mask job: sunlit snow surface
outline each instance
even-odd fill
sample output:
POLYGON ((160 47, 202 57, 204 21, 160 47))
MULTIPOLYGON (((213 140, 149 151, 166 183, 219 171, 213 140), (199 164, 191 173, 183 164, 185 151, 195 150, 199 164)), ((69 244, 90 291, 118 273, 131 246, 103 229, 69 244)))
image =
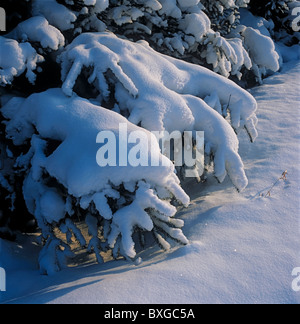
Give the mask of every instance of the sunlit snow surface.
POLYGON ((112 261, 103 265, 89 264, 66 270, 49 277, 40 275, 36 263, 39 249, 27 240, 26 247, 1 241, 1 267, 5 268, 7 273, 7 292, 0 292, 0 301, 6 303, 300 303, 300 294, 292 291, 293 269, 300 266, 299 198, 300 188, 300 134, 299 130, 300 114, 300 62, 292 62, 284 66, 283 71, 265 80, 265 85, 254 89, 252 93, 258 101, 259 137, 255 143, 249 146, 248 139, 241 137, 240 152, 244 162, 250 185, 242 194, 238 194, 228 180, 221 185, 211 176, 205 184, 197 185, 193 181, 185 184, 185 189, 192 199, 192 205, 187 209, 183 209, 179 215, 185 222, 184 232, 191 241, 190 245, 164 253, 158 253, 158 248, 153 248, 142 253, 143 263, 136 265, 123 261, 112 261), (271 192, 271 197, 263 198, 284 170, 288 170, 287 181, 280 180, 271 192))

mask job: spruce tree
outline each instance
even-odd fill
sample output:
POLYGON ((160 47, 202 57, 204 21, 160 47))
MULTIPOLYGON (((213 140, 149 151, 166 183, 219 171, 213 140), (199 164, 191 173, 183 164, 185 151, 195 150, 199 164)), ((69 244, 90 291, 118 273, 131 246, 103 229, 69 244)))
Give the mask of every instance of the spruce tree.
MULTIPOLYGON (((244 189, 248 182, 238 150, 238 133, 245 128, 253 142, 257 136, 256 102, 249 93, 224 77, 242 78, 244 69, 252 70, 259 81, 266 69, 279 69, 273 41, 250 28, 239 26, 239 8, 247 5, 248 1, 150 0, 78 0, 47 0, 7 1, 2 5, 7 10, 8 30, 0 36, 0 89, 1 93, 0 174, 1 196, 0 237, 13 238, 15 230, 32 231, 36 225, 41 232, 40 268, 42 273, 52 273, 61 269, 71 255, 74 241, 83 248, 95 253, 98 262, 102 261, 103 252, 110 251, 115 258, 120 255, 133 260, 139 247, 144 246, 149 234, 163 249, 169 249, 174 242, 185 244, 189 243, 183 232, 183 221, 175 218, 177 205, 189 205, 189 199, 180 186, 180 181, 170 160, 162 155, 156 141, 154 153, 150 150, 151 144, 143 152, 165 161, 166 165, 144 169, 139 164, 136 169, 108 168, 97 166, 95 144, 97 132, 111 132, 119 143, 122 139, 116 131, 120 124, 133 131, 141 132, 148 141, 154 137, 148 132, 206 131, 205 148, 207 170, 213 164, 215 177, 222 183, 228 175, 239 192, 244 189), (255 45, 257 41, 265 43, 263 59, 260 49, 255 45)), ((192 166, 183 165, 181 171, 188 169, 199 179, 202 174, 199 160, 192 166)), ((195 137, 189 150, 196 149, 195 137)), ((183 148, 179 140, 178 153, 183 148)))
POLYGON ((274 25, 274 29, 271 32, 274 38, 278 41, 284 41, 285 44, 291 46, 295 44, 299 44, 300 39, 299 34, 293 27, 293 22, 300 9, 293 14, 293 10, 300 7, 300 2, 296 0, 284 0, 280 1, 274 0, 251 0, 250 9, 252 13, 258 16, 263 17, 269 21, 272 21, 274 25))

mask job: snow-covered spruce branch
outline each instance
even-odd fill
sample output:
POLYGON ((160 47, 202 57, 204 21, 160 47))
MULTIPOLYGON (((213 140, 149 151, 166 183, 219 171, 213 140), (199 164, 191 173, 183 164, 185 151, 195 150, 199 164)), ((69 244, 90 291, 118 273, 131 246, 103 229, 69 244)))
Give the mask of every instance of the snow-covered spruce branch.
MULTIPOLYGON (((263 63, 276 59, 276 52, 272 47, 264 45, 266 61, 257 63, 252 55, 255 45, 249 47, 250 43, 243 33, 236 33, 240 26, 240 17, 239 8, 246 8, 250 0, 216 0, 212 1, 186 0, 100 0, 84 1, 76 3, 65 1, 47 0, 33 0, 33 15, 38 17, 42 15, 55 27, 63 32, 68 32, 68 39, 70 43, 75 36, 84 32, 101 32, 108 30, 116 34, 120 34, 133 39, 144 39, 150 42, 156 49, 169 55, 181 58, 195 56, 200 64, 207 64, 216 72, 226 77, 235 76, 239 79, 242 78, 244 69, 252 70, 259 83, 269 67, 263 63)), ((256 34, 256 41, 260 42, 260 37, 256 34)))
POLYGON ((182 189, 174 172, 174 167, 170 160, 165 162, 163 167, 100 167, 96 162, 97 145, 96 138, 100 131, 112 131, 119 142, 118 131, 119 123, 126 123, 129 131, 143 131, 149 141, 149 162, 154 154, 160 160, 168 160, 161 153, 157 142, 153 141, 152 134, 130 123, 123 117, 116 113, 92 104, 87 100, 75 96, 67 98, 60 89, 53 89, 43 93, 32 95, 28 99, 14 98, 3 107, 2 112, 6 120, 7 137, 11 139, 15 145, 20 146, 30 139, 31 143, 29 151, 18 158, 18 165, 28 169, 23 188, 25 202, 29 210, 35 217, 42 232, 45 244, 40 256, 40 265, 42 273, 52 273, 63 267, 66 257, 71 257, 71 251, 68 243, 56 236, 55 228, 66 234, 68 241, 73 234, 82 246, 88 244, 88 248, 96 253, 98 261, 102 261, 100 252, 107 248, 113 248, 116 256, 117 252, 126 257, 135 258, 135 243, 132 237, 137 229, 152 232, 160 244, 166 248, 170 246, 168 242, 170 238, 184 244, 189 243, 182 231, 183 222, 175 219, 176 209, 170 202, 174 198, 185 206, 189 205, 189 198, 182 189), (73 219, 75 208, 80 208, 86 212, 86 222, 92 237, 90 243, 86 241, 73 219), (52 140, 58 143, 53 151, 48 149, 52 140))
POLYGON ((183 131, 196 130, 205 132, 206 155, 214 155, 215 174, 221 183, 228 173, 235 186, 240 190, 244 189, 248 184, 241 159, 238 154, 239 143, 236 134, 241 128, 246 128, 253 142, 257 136, 256 126, 257 120, 255 113, 257 108, 256 101, 249 93, 230 81, 202 67, 169 57, 156 52, 145 42, 134 43, 117 37, 110 33, 87 33, 76 38, 66 49, 59 58, 62 65, 63 90, 66 95, 72 96, 76 80, 83 70, 89 71, 88 80, 99 92, 98 102, 103 105, 113 97, 116 104, 115 108, 125 115, 129 113, 129 121, 152 131, 165 131, 171 132, 175 130, 183 131), (232 128, 224 118, 229 112, 232 128))
POLYGON ((11 84, 15 77, 17 77, 26 72, 26 77, 33 85, 36 79, 36 75, 33 71, 37 69, 37 64, 43 62, 44 58, 36 52, 29 42, 19 43, 15 40, 5 38, 0 35, 0 46, 1 50, 0 61, 0 85, 5 86, 11 84))
POLYGON ((1 50, 0 63, 0 85, 4 86, 12 84, 13 80, 26 72, 25 76, 31 84, 35 84, 36 78, 36 74, 35 72, 38 68, 38 64, 44 62, 45 58, 32 46, 32 43, 40 44, 41 48, 39 52, 46 51, 56 51, 65 45, 65 39, 62 33, 57 29, 49 24, 47 20, 43 17, 39 16, 40 17, 33 17, 21 23, 11 32, 4 37, 0 36, 0 46, 1 50))
POLYGON ((269 25, 269 30, 272 36, 278 43, 280 42, 286 44, 287 46, 291 46, 299 44, 300 39, 299 30, 299 20, 297 16, 300 10, 300 1, 296 0, 283 0, 279 1, 275 0, 251 0, 249 7, 249 10, 256 16, 263 17, 268 21, 269 25))
MULTIPOLYGON (((145 39, 150 41, 152 45, 156 44, 156 48, 170 55, 181 58, 187 55, 193 55, 203 64, 207 64, 216 72, 226 77, 235 76, 239 79, 242 78, 244 69, 252 70, 258 82, 262 83, 262 78, 268 70, 277 71, 279 67, 278 58, 271 38, 261 35, 257 30, 254 34, 251 29, 239 25, 239 17, 238 8, 247 6, 248 0, 234 1, 225 1, 201 2, 197 0, 187 1, 145 0, 136 0, 130 3, 126 0, 118 1, 99 0, 85 1, 73 4, 69 2, 59 3, 54 0, 33 0, 32 5, 32 11, 33 17, 19 24, 14 31, 4 37, 28 43, 18 45, 19 62, 11 62, 11 58, 5 55, 0 63, 2 84, 11 84, 15 76, 20 76, 27 68, 27 77, 32 84, 37 77, 33 72, 44 59, 41 55, 41 49, 56 50, 65 44, 65 36, 70 43, 76 35, 88 31, 95 31, 102 32, 107 30, 127 36, 138 35, 138 39, 145 39), (30 47, 32 43, 40 44, 41 48, 37 51, 30 47), (229 30, 224 34, 221 30, 224 26, 229 30), (261 51, 265 59, 261 59, 261 51), (211 23, 218 20, 219 24, 211 23)), ((15 52, 18 44, 14 44, 15 52)))
MULTIPOLYGON (((16 183, 12 181, 14 168, 20 171, 18 185, 30 212, 34 215, 42 232, 44 247, 40 257, 41 272, 52 273, 64 266, 66 257, 71 256, 70 243, 73 236, 86 250, 95 252, 98 262, 102 261, 101 252, 111 248, 114 256, 122 255, 131 258, 135 256, 135 235, 140 232, 151 233, 163 248, 169 249, 171 238, 184 244, 188 241, 182 233, 183 222, 175 218, 174 197, 186 206, 189 200, 181 188, 173 166, 154 168, 125 168, 101 169, 96 163, 96 134, 101 130, 117 131, 120 122, 127 124, 129 129, 149 131, 205 131, 205 155, 214 162, 215 175, 221 183, 228 174, 238 190, 243 190, 248 182, 238 150, 239 146, 237 133, 245 127, 253 142, 257 136, 255 111, 257 106, 252 96, 234 83, 204 68, 156 52, 144 41, 134 43, 125 38, 145 39, 159 51, 181 58, 186 54, 200 58, 211 66, 214 71, 227 77, 234 75, 241 79, 244 68, 254 70, 258 79, 267 68, 276 70, 278 62, 273 42, 251 28, 238 25, 238 8, 247 5, 247 0, 210 1, 211 7, 203 8, 204 0, 84 0, 76 2, 65 0, 32 0, 32 17, 22 22, 12 31, 0 39, 0 84, 4 93, 11 97, 15 79, 23 75, 34 85, 37 71, 48 77, 48 72, 38 68, 40 63, 61 64, 63 87, 31 96, 27 99, 14 98, 2 110, 6 120, 7 143, 16 150, 10 153, 2 143, 1 150, 11 155, 11 160, 0 173, 0 184, 9 195, 13 204, 16 183), (75 221, 79 214, 87 226, 90 236, 87 240, 75 221), (57 231, 64 233, 66 239, 62 240, 57 231)), ((54 87, 60 87, 60 80, 56 79, 54 87)), ((156 154, 163 160, 157 145, 156 154)))

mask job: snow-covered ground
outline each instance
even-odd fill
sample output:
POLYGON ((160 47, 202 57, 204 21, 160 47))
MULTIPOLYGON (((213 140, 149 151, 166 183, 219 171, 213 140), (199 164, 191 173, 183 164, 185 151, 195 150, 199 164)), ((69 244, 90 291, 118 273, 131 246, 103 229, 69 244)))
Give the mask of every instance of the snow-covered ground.
POLYGON ((241 136, 240 153, 243 159, 250 184, 242 194, 237 193, 228 179, 221 185, 211 176, 205 184, 198 185, 192 180, 185 184, 185 189, 193 201, 188 209, 182 209, 178 216, 185 220, 184 232, 191 242, 188 246, 177 248, 165 254, 154 247, 142 253, 143 263, 137 265, 122 261, 112 261, 103 265, 87 264, 63 271, 53 276, 40 276, 37 266, 39 248, 28 238, 22 238, 18 245, 0 240, 1 260, 0 266, 5 268, 7 276, 7 292, 0 292, 0 301, 6 303, 182 303, 300 303, 300 293, 292 290, 293 269, 300 266, 300 225, 299 220, 300 198, 300 66, 299 60, 284 65, 282 71, 265 80, 265 84, 251 91, 258 102, 259 137, 254 144, 249 144, 246 134, 241 136), (265 197, 272 186, 285 170, 288 171, 287 180, 280 180, 271 191, 271 196, 265 197))

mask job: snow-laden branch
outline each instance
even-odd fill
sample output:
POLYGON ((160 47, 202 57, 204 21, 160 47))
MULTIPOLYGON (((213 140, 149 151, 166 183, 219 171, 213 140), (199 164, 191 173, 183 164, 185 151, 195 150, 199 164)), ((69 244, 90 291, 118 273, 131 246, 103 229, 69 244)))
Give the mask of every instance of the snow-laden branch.
POLYGON ((52 50, 57 50, 65 45, 65 40, 63 34, 56 28, 50 25, 44 17, 39 16, 33 17, 21 23, 10 33, 5 37, 15 39, 19 41, 23 41, 36 42, 41 44, 44 49, 48 48, 52 50))
POLYGON ((0 85, 5 86, 12 83, 15 77, 18 77, 26 71, 26 77, 30 83, 34 84, 36 80, 36 75, 34 72, 37 68, 37 64, 44 62, 44 57, 38 53, 31 45, 33 43, 39 43, 43 49, 53 50, 57 50, 65 45, 65 39, 62 33, 57 29, 49 24, 47 20, 43 17, 33 17, 21 23, 11 32, 4 37, 0 37, 0 48, 1 52, 0 59, 0 85))
POLYGON ((0 36, 0 86, 6 86, 7 84, 11 84, 14 78, 19 76, 26 71, 26 76, 30 83, 34 83, 36 79, 36 74, 32 71, 35 71, 37 67, 37 64, 43 62, 44 58, 36 52, 36 51, 28 42, 22 43, 18 43, 17 41, 0 36))
MULTIPOLYGON (((186 207, 189 203, 189 198, 182 189, 171 161, 157 167, 151 167, 151 158, 167 160, 161 155, 159 146, 151 133, 130 123, 123 117, 116 113, 92 104, 89 101, 76 96, 66 97, 60 89, 53 89, 43 93, 31 95, 28 99, 14 98, 3 107, 2 112, 7 121, 6 126, 7 137, 11 139, 15 145, 21 145, 30 139, 32 148, 18 159, 18 165, 29 168, 23 187, 24 197, 28 209, 36 218, 44 239, 48 241, 44 249, 50 249, 48 254, 44 250, 41 255, 42 269, 47 272, 46 265, 49 261, 50 271, 57 268, 52 266, 62 257, 60 245, 64 248, 66 243, 60 243, 52 228, 57 227, 64 233, 72 232, 81 245, 87 244, 72 220, 73 208, 79 207, 89 213, 87 220, 90 232, 93 237, 89 243, 89 249, 93 249, 100 260, 101 242, 97 234, 97 224, 104 223, 106 229, 102 234, 111 248, 117 248, 124 256, 132 258, 135 256, 134 242, 132 237, 137 227, 145 231, 160 233, 160 244, 169 237, 186 245, 187 241, 181 229, 183 223, 174 219, 176 208, 170 204, 172 196, 186 207), (97 135, 102 131, 110 131, 116 136, 116 142, 120 143, 119 124, 126 124, 129 132, 140 131, 145 135, 149 142, 148 149, 149 166, 108 166, 100 167, 96 161, 96 155, 98 148, 96 142, 97 135), (55 140, 58 144, 54 151, 49 151, 50 142, 55 140), (158 216, 163 220, 161 226, 157 220, 158 216)), ((135 145, 129 144, 128 151, 135 145)), ((167 240, 163 246, 168 246, 167 240)))
POLYGON ((59 59, 62 65, 63 90, 66 95, 71 96, 77 79, 85 67, 90 73, 89 82, 95 86, 100 92, 100 98, 107 100, 113 95, 122 112, 129 111, 129 121, 152 131, 182 131, 189 130, 206 131, 206 154, 214 154, 215 171, 217 178, 222 182, 228 172, 236 187, 240 190, 244 189, 248 183, 238 151, 239 144, 235 132, 245 126, 253 142, 257 136, 257 132, 255 128, 257 121, 255 114, 257 107, 255 99, 247 92, 233 82, 206 69, 159 53, 150 48, 146 42, 134 43, 117 37, 110 33, 87 33, 79 36, 68 46, 59 59), (232 129, 224 118, 230 113, 232 129))
MULTIPOLYGON (((98 19, 97 15, 103 11, 107 8, 109 4, 109 0, 85 0, 80 4, 77 5, 82 5, 82 9, 81 12, 72 11, 72 10, 54 0, 33 0, 32 11, 34 16, 44 16, 48 20, 50 24, 58 28, 59 30, 64 31, 72 29, 77 25, 77 32, 80 32, 83 24, 86 29, 95 29, 101 31, 105 29, 105 24, 98 19), (78 19, 80 15, 84 15, 88 13, 90 15, 82 22, 78 24, 78 19)), ((72 1, 70 4, 76 5, 72 1)))

